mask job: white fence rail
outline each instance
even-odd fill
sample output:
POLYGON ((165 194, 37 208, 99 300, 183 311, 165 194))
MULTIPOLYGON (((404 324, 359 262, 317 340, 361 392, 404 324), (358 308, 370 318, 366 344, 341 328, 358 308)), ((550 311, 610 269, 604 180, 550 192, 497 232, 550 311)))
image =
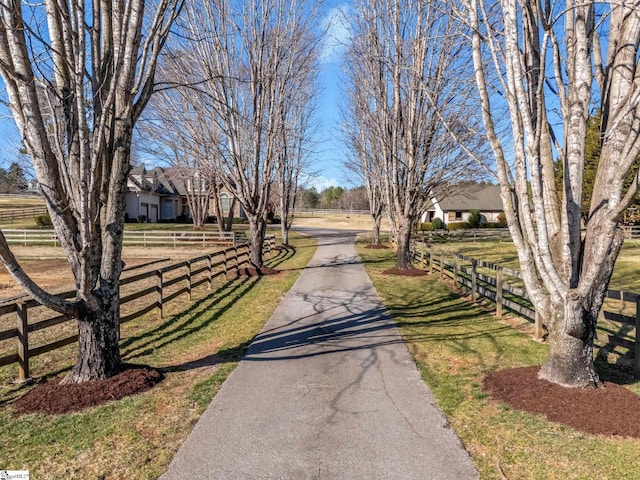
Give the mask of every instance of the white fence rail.
POLYGON ((361 210, 339 209, 323 209, 301 208, 296 208, 293 213, 296 214, 301 214, 313 216, 332 216, 340 215, 338 216, 347 215, 370 215, 370 210, 361 210))
POLYGON ((627 225, 623 225, 622 228, 624 232, 624 235, 625 239, 639 239, 640 237, 640 226, 636 225, 631 226, 627 225))
MULTIPOLYGON (((206 247, 218 245, 233 246, 246 237, 235 232, 211 232, 204 231, 200 232, 186 231, 124 231, 123 246, 171 246, 175 247, 184 246, 201 246, 206 247)), ((3 229, 2 232, 10 245, 19 245, 28 246, 33 245, 48 246, 59 246, 60 242, 54 230, 24 229, 3 229)))

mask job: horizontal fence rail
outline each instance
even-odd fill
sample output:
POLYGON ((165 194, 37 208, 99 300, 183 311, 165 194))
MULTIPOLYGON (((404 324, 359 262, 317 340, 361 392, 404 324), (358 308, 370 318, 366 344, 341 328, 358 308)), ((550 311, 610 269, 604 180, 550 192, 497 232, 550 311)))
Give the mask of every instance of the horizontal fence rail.
POLYGON ((446 230, 444 229, 432 231, 420 231, 417 235, 417 239, 424 241, 438 242, 440 241, 444 242, 451 239, 462 240, 466 240, 475 242, 480 241, 493 241, 497 240, 503 242, 507 242, 512 240, 508 228, 482 228, 480 229, 468 229, 446 230))
POLYGON ((293 214, 303 214, 312 216, 317 215, 317 216, 346 215, 352 215, 356 216, 361 215, 370 215, 370 211, 368 210, 341 209, 324 209, 302 208, 295 208, 293 214))
MULTIPOLYGON (((193 231, 124 231, 123 238, 123 245, 147 247, 154 246, 169 246, 173 247, 186 246, 200 246, 204 247, 224 245, 232 246, 246 240, 246 234, 237 232, 193 231)), ((35 246, 59 246, 60 242, 54 230, 28 229, 3 229, 2 232, 10 245, 35 246)))
MULTIPOLYGON (((501 318, 505 309, 534 322, 534 337, 541 340, 545 327, 530 300, 523 285, 521 272, 460 254, 438 250, 423 242, 416 242, 412 245, 411 254, 415 265, 434 274, 438 274, 441 280, 450 279, 456 288, 461 286, 469 290, 472 302, 481 297, 487 299, 496 304, 496 315, 501 318)), ((640 328, 640 294, 612 290, 608 290, 606 298, 611 301, 608 307, 603 309, 600 316, 597 335, 598 340, 607 345, 625 348, 633 353, 635 374, 640 375, 640 335, 636 335, 640 328), (614 306, 617 311, 611 311, 614 306)))
MULTIPOLYGON (((205 284, 210 291, 214 279, 223 277, 227 280, 242 268, 250 264, 250 249, 248 244, 230 246, 222 250, 159 268, 145 271, 120 279, 120 304, 121 310, 120 325, 141 317, 155 310, 158 319, 162 319, 164 307, 170 302, 185 295, 191 302, 193 289, 205 284)), ((15 327, 0 330, 0 342, 15 340, 16 344, 15 353, 0 355, 0 367, 18 362, 18 379, 22 381, 30 377, 29 362, 31 358, 44 354, 76 342, 78 337, 72 317, 68 315, 61 315, 45 308, 35 300, 23 295, 16 300, 0 303, 0 317, 15 314, 15 327), (62 324, 68 324, 63 337, 51 341, 45 331, 44 340, 34 347, 30 339, 37 332, 62 324), (33 319, 29 313, 37 308, 47 310, 33 319)), ((275 235, 264 238, 263 253, 268 257, 275 249, 275 235)), ((57 294, 64 298, 73 298, 77 292, 70 291, 57 294)), ((143 266, 133 266, 128 271, 135 271, 143 266)), ((150 265, 157 262, 147 262, 146 267, 150 265)))
POLYGON ((0 210, 0 221, 7 221, 11 222, 15 220, 34 218, 38 216, 48 214, 47 208, 44 206, 37 206, 33 207, 29 207, 18 209, 4 210, 0 210))
POLYGON ((624 233, 624 238, 627 239, 639 239, 640 237, 640 225, 625 225, 621 227, 623 229, 624 233))

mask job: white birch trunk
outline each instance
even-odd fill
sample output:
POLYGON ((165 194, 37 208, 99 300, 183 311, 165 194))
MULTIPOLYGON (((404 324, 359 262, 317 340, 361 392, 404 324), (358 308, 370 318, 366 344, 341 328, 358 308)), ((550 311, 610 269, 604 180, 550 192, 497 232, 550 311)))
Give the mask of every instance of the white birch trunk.
POLYGON ((565 386, 597 386, 600 382, 593 365, 593 344, 597 320, 623 238, 617 227, 619 219, 637 192, 637 184, 625 191, 624 183, 639 152, 640 144, 638 137, 640 85, 637 80, 640 33, 640 10, 630 4, 612 2, 598 11, 601 20, 595 24, 595 2, 562 2, 552 11, 550 5, 509 0, 489 3, 467 0, 465 6, 471 32, 473 61, 487 137, 494 153, 507 221, 518 252, 523 277, 530 297, 549 329, 550 356, 540 372, 540 377, 565 386), (581 212, 586 134, 591 104, 598 101, 602 112, 602 148, 592 198, 591 210, 583 226, 581 212), (512 165, 505 154, 504 140, 496 132, 496 123, 503 114, 499 99, 490 96, 490 87, 504 91, 504 107, 508 110, 515 157, 512 165), (561 190, 556 189, 551 158, 552 148, 558 153, 564 173, 561 190), (610 31, 605 65, 597 32, 601 27, 610 31), (560 137, 552 130, 560 123, 560 137), (593 89, 594 81, 600 81, 599 89, 593 89))

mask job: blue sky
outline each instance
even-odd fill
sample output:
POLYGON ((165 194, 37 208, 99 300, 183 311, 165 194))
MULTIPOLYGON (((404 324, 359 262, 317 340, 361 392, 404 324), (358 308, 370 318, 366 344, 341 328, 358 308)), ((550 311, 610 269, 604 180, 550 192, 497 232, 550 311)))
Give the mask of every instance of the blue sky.
MULTIPOLYGON (((349 181, 342 166, 345 156, 344 149, 339 137, 341 90, 339 80, 344 45, 348 37, 348 33, 342 12, 348 8, 348 3, 338 0, 329 0, 324 6, 322 25, 327 33, 323 46, 321 68, 319 83, 318 113, 319 131, 318 145, 312 159, 312 169, 317 175, 308 183, 320 190, 330 186, 351 186, 349 181)), ((0 167, 5 168, 13 161, 18 160, 18 149, 20 145, 20 137, 6 107, 0 105, 0 167)))
POLYGON ((351 186, 347 174, 342 166, 345 159, 345 150, 340 138, 340 132, 342 93, 340 82, 340 74, 342 62, 342 57, 348 37, 348 29, 345 24, 346 14, 349 8, 349 3, 329 2, 325 6, 325 14, 323 20, 323 26, 326 30, 326 34, 321 59, 321 64, 318 120, 320 124, 321 137, 316 154, 313 159, 314 167, 318 174, 313 184, 320 190, 329 186, 351 186))

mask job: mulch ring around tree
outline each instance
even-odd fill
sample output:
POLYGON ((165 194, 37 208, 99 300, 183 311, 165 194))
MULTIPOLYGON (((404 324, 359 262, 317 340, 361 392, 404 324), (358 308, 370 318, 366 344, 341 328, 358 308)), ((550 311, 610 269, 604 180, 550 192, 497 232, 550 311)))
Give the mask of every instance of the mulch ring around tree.
POLYGON ((393 267, 395 268, 388 269, 382 272, 383 274, 415 277, 423 276, 427 275, 427 272, 422 270, 416 269, 400 269, 393 267))
POLYGON ((363 247, 366 249, 389 249, 390 247, 386 245, 382 244, 370 244, 363 247))
POLYGON ((160 371, 144 365, 134 365, 124 364, 122 372, 107 379, 77 384, 63 385, 59 384, 63 377, 57 377, 39 385, 15 402, 14 407, 17 414, 40 413, 54 415, 80 411, 84 409, 124 398, 128 396, 145 392, 163 380, 164 376, 160 371))
POLYGON ((613 383, 605 382, 604 387, 596 388, 566 388, 538 378, 539 366, 503 370, 490 373, 484 378, 484 387, 494 399, 518 410, 545 415, 549 421, 560 423, 589 434, 604 435, 614 435, 622 437, 640 438, 640 396, 622 386, 613 383))

